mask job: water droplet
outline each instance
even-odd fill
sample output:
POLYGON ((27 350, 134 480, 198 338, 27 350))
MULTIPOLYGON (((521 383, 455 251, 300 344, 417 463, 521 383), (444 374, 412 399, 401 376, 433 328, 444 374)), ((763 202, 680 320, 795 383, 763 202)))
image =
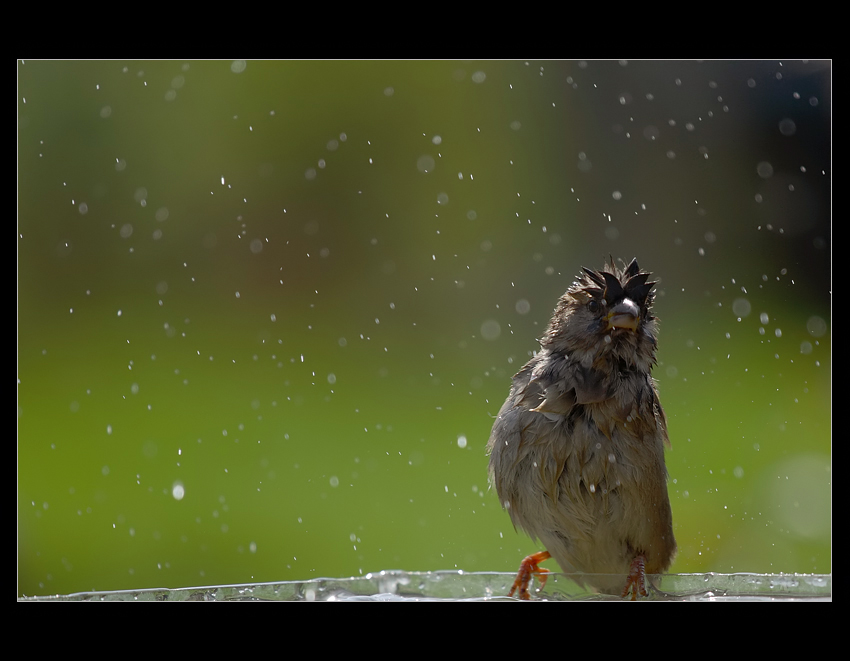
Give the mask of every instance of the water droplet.
POLYGON ((495 340, 501 335, 501 329, 500 325, 496 320, 488 319, 483 322, 481 328, 481 335, 486 340, 495 340))

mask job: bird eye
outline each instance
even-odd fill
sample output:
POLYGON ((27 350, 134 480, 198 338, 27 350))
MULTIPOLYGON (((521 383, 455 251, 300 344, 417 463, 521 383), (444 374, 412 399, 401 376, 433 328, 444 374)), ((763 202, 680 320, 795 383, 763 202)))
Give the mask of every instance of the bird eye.
POLYGON ((588 308, 592 313, 596 313, 599 309, 599 305, 598 301, 594 300, 590 300, 588 304, 588 308))

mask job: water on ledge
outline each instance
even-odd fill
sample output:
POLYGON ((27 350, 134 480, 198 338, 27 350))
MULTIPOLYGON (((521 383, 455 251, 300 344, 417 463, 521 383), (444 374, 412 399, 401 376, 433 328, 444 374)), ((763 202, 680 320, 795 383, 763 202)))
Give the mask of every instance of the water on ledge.
MULTIPOLYGON (((457 571, 407 572, 399 570, 387 570, 349 578, 327 578, 255 584, 94 592, 22 598, 18 601, 519 601, 506 596, 514 580, 514 574, 501 572, 470 572, 457 571)), ((832 576, 816 574, 727 574, 707 573, 703 574, 669 574, 647 577, 648 596, 640 601, 832 601, 832 576)), ((550 573, 545 587, 539 591, 539 583, 534 582, 532 592, 536 601, 626 601, 614 596, 601 595, 584 586, 583 574, 550 573)))

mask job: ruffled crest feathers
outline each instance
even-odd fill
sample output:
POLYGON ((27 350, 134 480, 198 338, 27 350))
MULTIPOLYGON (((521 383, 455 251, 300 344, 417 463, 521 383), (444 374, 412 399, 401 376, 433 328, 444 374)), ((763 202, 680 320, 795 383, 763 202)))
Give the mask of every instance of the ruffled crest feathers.
POLYGON ((656 282, 648 282, 651 273, 642 271, 635 258, 624 268, 617 267, 612 258, 601 271, 596 271, 583 267, 584 274, 579 276, 568 292, 580 298, 584 295, 596 298, 604 298, 609 305, 625 297, 632 299, 639 305, 648 307, 651 303, 653 296, 651 291, 656 282))

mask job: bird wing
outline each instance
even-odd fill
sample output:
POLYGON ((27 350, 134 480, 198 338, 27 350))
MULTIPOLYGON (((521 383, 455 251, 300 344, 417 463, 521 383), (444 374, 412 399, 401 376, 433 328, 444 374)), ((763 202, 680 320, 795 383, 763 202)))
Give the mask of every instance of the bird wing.
POLYGON ((540 360, 531 372, 528 382, 524 390, 524 397, 519 401, 533 411, 561 416, 568 414, 574 405, 596 403, 604 401, 610 397, 609 384, 603 372, 570 361, 566 355, 550 356, 545 360, 540 360))

